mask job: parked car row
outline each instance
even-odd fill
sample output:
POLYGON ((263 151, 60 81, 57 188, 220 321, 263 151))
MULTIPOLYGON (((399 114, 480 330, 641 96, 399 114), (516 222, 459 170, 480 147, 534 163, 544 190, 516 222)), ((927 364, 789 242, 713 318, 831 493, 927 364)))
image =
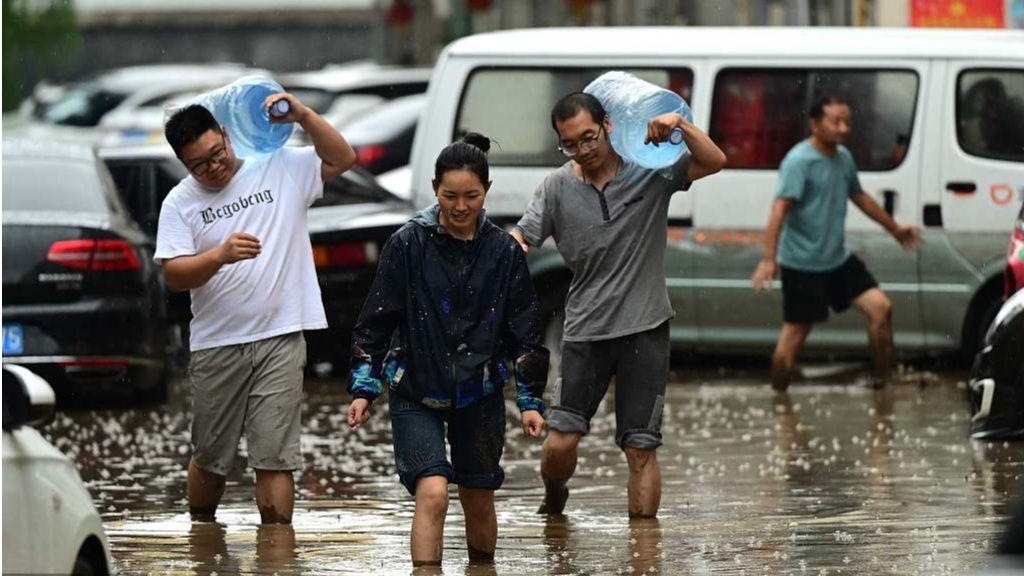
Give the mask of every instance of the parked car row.
MULTIPOLYGON (((158 64, 127 67, 108 71, 65 85, 40 84, 19 110, 20 121, 5 127, 31 137, 53 137, 105 144, 137 144, 162 141, 162 127, 168 111, 207 91, 220 87, 244 76, 253 74, 271 77, 334 125, 339 126, 388 101, 425 92, 431 72, 430 68, 413 68, 379 65, 372 62, 358 62, 353 64, 328 66, 321 70, 287 73, 274 73, 268 70, 231 63, 184 64, 158 64)), ((296 135, 296 143, 305 143, 305 136, 299 131, 296 135)))
POLYGON ((164 285, 152 258, 154 242, 137 225, 123 203, 108 172, 90 147, 46 141, 3 139, 3 363, 15 362, 29 367, 71 394, 93 387, 120 388, 141 400, 160 401, 165 397, 169 330, 164 302, 164 285))

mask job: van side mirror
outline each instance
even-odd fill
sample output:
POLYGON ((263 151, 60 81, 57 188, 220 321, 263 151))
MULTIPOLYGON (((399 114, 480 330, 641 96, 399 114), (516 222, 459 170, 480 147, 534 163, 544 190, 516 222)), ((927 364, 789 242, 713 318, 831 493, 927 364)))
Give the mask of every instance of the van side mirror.
POLYGON ((3 419, 2 426, 4 431, 15 430, 26 425, 36 427, 47 424, 53 420, 55 413, 55 395, 51 386, 42 378, 22 366, 8 364, 4 364, 2 384, 3 404, 3 419))

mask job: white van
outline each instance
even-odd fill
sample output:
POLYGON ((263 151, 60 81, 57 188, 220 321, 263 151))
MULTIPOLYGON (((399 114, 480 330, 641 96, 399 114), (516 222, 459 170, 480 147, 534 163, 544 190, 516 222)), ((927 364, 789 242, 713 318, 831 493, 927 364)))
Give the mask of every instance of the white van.
MULTIPOLYGON (((838 92, 851 103, 854 125, 848 144, 857 162, 863 187, 901 222, 921 226, 925 242, 920 252, 907 252, 858 210, 849 210, 846 245, 865 262, 894 302, 895 347, 905 356, 973 349, 1002 299, 1002 271, 1007 239, 1024 196, 1024 31, 786 28, 591 28, 518 30, 476 35, 453 42, 441 53, 428 88, 428 103, 417 130, 411 161, 414 202, 421 207, 435 202, 430 185, 436 153, 468 131, 479 131, 495 140, 490 155, 494 184, 487 201, 488 216, 507 226, 517 221, 542 178, 563 162, 550 121, 550 109, 561 95, 581 89, 605 70, 625 70, 681 94, 691 105, 696 123, 728 154, 728 168, 673 196, 666 262, 669 293, 676 315, 671 327, 676 350, 753 352, 769 350, 777 338, 781 318, 780 291, 756 295, 749 280, 762 252, 761 243, 781 160, 790 147, 807 135, 807 108, 814 95, 838 92)), ((556 343, 569 273, 552 247, 531 253, 531 268, 548 315, 550 343, 556 343)), ((835 354, 868 352, 864 321, 852 312, 833 319, 813 333, 806 350, 835 354)))

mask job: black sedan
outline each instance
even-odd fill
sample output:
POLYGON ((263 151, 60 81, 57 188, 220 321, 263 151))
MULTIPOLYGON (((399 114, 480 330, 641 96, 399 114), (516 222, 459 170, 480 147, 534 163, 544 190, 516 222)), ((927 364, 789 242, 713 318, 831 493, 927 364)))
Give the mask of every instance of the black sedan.
POLYGON ((57 143, 5 139, 3 143, 3 342, 3 361, 24 365, 50 381, 65 398, 86 397, 101 389, 128 393, 141 400, 162 401, 166 395, 166 357, 167 327, 162 284, 152 260, 153 243, 133 220, 119 198, 108 171, 89 148, 57 143))
MULTIPOLYGON (((323 196, 308 210, 308 221, 319 283, 329 326, 327 330, 306 332, 309 367, 341 367, 347 362, 351 330, 375 275, 377 256, 384 241, 412 216, 409 205, 377 184, 372 174, 356 167, 325 183, 323 196)), ((155 239, 160 207, 167 194, 187 173, 167 145, 102 148, 100 154, 112 173, 128 209, 149 236, 155 239)), ((181 351, 187 355, 188 323, 191 317, 188 292, 168 294, 168 312, 182 343, 181 351)))
POLYGON ((983 349, 977 354, 972 370, 969 389, 972 416, 970 434, 974 439, 1024 440, 1024 291, 1018 291, 1006 301, 999 311, 986 335, 983 349))
MULTIPOLYGON (((352 329, 375 277, 379 253, 387 239, 412 217, 412 211, 408 204, 374 184, 370 178, 365 183, 364 193, 370 190, 378 197, 376 201, 309 209, 308 222, 318 279, 329 326, 327 330, 306 332, 309 365, 328 364, 336 370, 347 365, 352 329)), ((350 181, 358 178, 362 171, 349 171, 350 181)))
POLYGON ((340 129, 357 154, 357 165, 377 175, 409 164, 412 145, 418 121, 426 105, 426 96, 421 94, 398 98, 379 105, 343 124, 340 129))

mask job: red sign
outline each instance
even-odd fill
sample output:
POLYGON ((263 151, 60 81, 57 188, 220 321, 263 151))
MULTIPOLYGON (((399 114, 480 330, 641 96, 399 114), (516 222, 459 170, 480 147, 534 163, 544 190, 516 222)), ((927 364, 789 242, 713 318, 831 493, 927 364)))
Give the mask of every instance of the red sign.
POLYGON ((919 27, 993 28, 1006 28, 1005 0, 911 0, 911 9, 910 20, 911 26, 919 27))

